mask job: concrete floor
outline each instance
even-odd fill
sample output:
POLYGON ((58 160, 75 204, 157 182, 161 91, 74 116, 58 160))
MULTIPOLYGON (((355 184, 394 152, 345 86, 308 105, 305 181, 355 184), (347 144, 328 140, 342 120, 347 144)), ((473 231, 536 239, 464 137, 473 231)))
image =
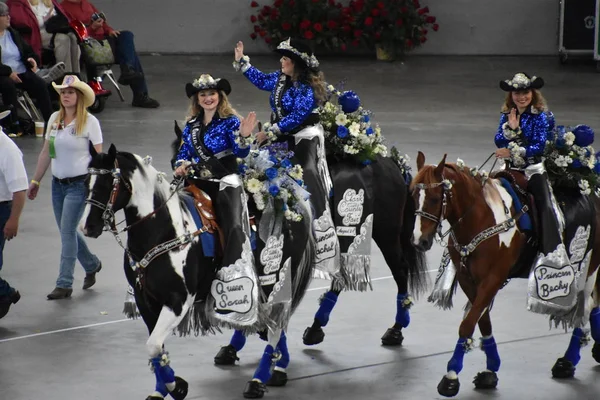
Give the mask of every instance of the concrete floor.
MULTIPOLYGON (((143 399, 153 390, 154 380, 148 369, 145 345, 147 334, 143 321, 126 321, 121 313, 126 285, 122 269, 122 254, 113 238, 105 235, 88 243, 105 264, 94 289, 84 292, 80 289, 84 272, 77 266, 75 288, 72 299, 48 302, 45 295, 52 290, 57 275, 60 243, 51 207, 49 177, 45 177, 37 201, 27 203, 18 238, 6 244, 3 276, 22 292, 22 299, 0 323, 0 400, 143 399)), ((591 64, 582 63, 560 66, 556 58, 491 58, 421 57, 393 64, 357 59, 321 59, 330 84, 343 80, 361 96, 364 106, 373 110, 390 144, 395 144, 414 160, 418 149, 425 151, 428 161, 437 163, 445 151, 451 160, 461 157, 468 165, 479 165, 494 149, 493 139, 503 98, 497 82, 521 70, 544 77, 547 85, 543 91, 560 124, 586 123, 600 133, 600 78, 591 64)), ((439 399, 436 389, 455 344, 465 298, 459 292, 452 311, 437 310, 422 297, 411 311, 412 321, 402 348, 382 348, 379 338, 394 321, 396 288, 379 250, 375 248, 373 274, 374 292, 343 294, 326 329, 325 343, 311 348, 302 345, 302 332, 312 321, 318 298, 328 285, 323 281, 315 281, 291 322, 288 335, 292 361, 288 372, 290 379, 287 388, 271 388, 266 399, 439 399)), ((459 399, 597 399, 600 392, 600 368, 591 357, 591 346, 583 349, 576 379, 564 382, 551 379, 550 368, 566 348, 570 337, 560 330, 550 330, 546 317, 525 311, 526 281, 513 281, 499 293, 493 312, 494 331, 502 361, 499 388, 486 394, 473 390, 472 377, 486 366, 483 351, 473 351, 466 356, 459 399)), ((114 142, 122 150, 152 155, 157 168, 168 171, 174 119, 183 120, 187 108, 184 84, 203 72, 230 79, 233 89, 231 100, 243 115, 254 109, 262 120, 268 119, 268 93, 258 91, 232 69, 230 57, 150 56, 142 58, 152 95, 163 104, 157 111, 131 108, 131 93, 126 93, 128 103, 120 103, 116 94, 109 100, 105 111, 99 115, 107 147, 114 142)), ((252 337, 240 356, 239 367, 216 368, 212 360, 221 345, 228 343, 229 334, 210 337, 169 338, 166 344, 176 372, 190 383, 189 399, 240 399, 246 381, 251 378, 264 344, 252 337)), ((32 175, 42 142, 34 138, 16 139, 24 152, 28 173, 32 175)), ((269 71, 277 66, 277 57, 253 57, 254 64, 269 71)), ((441 253, 439 246, 429 252, 430 276, 434 279, 441 253)))

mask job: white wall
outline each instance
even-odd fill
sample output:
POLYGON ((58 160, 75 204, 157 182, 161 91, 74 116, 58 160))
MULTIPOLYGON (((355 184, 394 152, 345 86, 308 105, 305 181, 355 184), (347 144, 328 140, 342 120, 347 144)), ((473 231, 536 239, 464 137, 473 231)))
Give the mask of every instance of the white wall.
MULTIPOLYGON (((252 41, 249 37, 252 27, 249 17, 254 9, 250 8, 250 0, 91 0, 99 9, 105 12, 110 24, 116 29, 127 29, 135 32, 137 48, 139 52, 184 53, 230 53, 237 40, 243 39, 248 53, 267 52, 269 48, 261 41, 252 41)), ((427 43, 418 52, 424 54, 479 55, 548 55, 557 53, 559 5, 557 0, 421 0, 423 5, 429 5, 431 14, 437 17, 440 30, 431 34, 427 43)), ((272 4, 273 0, 257 0, 261 5, 272 4)))

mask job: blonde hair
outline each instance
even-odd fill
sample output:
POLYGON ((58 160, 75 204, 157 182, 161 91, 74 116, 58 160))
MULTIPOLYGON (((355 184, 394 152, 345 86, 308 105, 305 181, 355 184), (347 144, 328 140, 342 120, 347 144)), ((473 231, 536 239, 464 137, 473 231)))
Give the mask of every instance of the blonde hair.
MULTIPOLYGON (((52 0, 41 0, 44 5, 49 8, 53 8, 54 6, 52 2, 52 0)), ((39 0, 28 0, 31 5, 34 6, 38 6, 39 4, 39 0)))
MULTIPOLYGON (((547 104, 545 99, 541 93, 538 89, 529 89, 532 93, 532 97, 531 106, 541 112, 547 111, 547 104)), ((518 108, 512 99, 512 92, 508 92, 505 97, 505 100, 502 107, 502 112, 509 112, 513 108, 518 108)))
MULTIPOLYGON (((73 88, 77 94, 77 100, 75 118, 75 131, 77 136, 82 136, 84 129, 87 122, 88 112, 84 104, 84 96, 82 92, 77 89, 73 88)), ((65 120, 66 112, 61 100, 60 103, 60 107, 57 119, 58 122, 61 123, 65 120)))
MULTIPOLYGON (((214 89, 207 89, 210 90, 214 90, 218 93, 219 97, 219 103, 217 107, 217 111, 220 118, 227 118, 233 116, 241 117, 238 113, 232 106, 228 99, 227 95, 223 91, 214 89)), ((187 121, 193 118, 199 114, 202 110, 202 108, 199 104, 198 99, 198 94, 202 91, 200 91, 192 96, 188 113, 186 120, 187 121)))

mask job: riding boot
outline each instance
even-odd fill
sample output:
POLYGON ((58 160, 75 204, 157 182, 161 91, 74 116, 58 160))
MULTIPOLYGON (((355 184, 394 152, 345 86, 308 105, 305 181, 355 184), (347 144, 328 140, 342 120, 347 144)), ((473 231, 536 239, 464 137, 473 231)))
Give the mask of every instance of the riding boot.
POLYGON ((528 181, 528 191, 533 195, 539 218, 539 244, 537 256, 530 274, 529 285, 528 310, 551 315, 562 314, 571 309, 576 299, 576 291, 572 284, 575 278, 575 271, 571 265, 563 239, 563 234, 565 227, 564 217, 554 196, 543 162, 529 165, 525 170, 528 181))

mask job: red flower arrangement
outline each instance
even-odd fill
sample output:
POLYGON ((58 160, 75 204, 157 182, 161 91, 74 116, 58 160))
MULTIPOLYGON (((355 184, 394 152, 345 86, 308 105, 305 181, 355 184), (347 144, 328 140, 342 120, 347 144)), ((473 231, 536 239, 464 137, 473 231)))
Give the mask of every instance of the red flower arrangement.
POLYGON ((426 42, 429 29, 436 31, 440 28, 434 16, 430 15, 428 6, 422 7, 419 0, 352 0, 347 7, 342 8, 342 23, 350 27, 346 31, 352 32, 352 42, 353 46, 365 45, 370 48, 380 48, 393 57, 404 54, 426 42))
POLYGON ((254 14, 250 16, 250 20, 254 25, 253 31, 249 36, 255 40, 261 37, 269 46, 274 47, 280 42, 289 37, 296 37, 303 38, 317 46, 321 45, 329 49, 346 49, 346 43, 347 31, 343 30, 341 22, 342 14, 342 5, 334 0, 273 0, 271 4, 262 6, 256 0, 250 3, 251 8, 256 8, 254 14))

